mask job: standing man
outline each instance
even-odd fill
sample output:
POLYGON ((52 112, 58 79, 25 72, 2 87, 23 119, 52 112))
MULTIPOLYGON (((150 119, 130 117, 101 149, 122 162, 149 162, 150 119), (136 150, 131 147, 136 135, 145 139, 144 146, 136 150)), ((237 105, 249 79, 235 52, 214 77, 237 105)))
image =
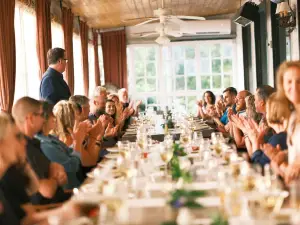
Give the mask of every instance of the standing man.
POLYGON ((67 62, 65 50, 61 48, 53 48, 48 51, 47 56, 49 66, 47 70, 44 74, 40 86, 40 98, 54 105, 61 100, 68 100, 71 95, 70 90, 66 82, 64 81, 62 73, 65 71, 67 62))

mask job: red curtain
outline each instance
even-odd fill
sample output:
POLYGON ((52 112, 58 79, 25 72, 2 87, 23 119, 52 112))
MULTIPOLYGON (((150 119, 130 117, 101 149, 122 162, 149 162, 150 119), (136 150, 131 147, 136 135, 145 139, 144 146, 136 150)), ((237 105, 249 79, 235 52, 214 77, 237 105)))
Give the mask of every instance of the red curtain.
POLYGON ((94 52, 94 60, 95 76, 95 84, 96 86, 100 86, 101 85, 100 76, 100 69, 99 62, 98 45, 98 36, 99 38, 98 32, 94 31, 93 32, 93 36, 94 52))
POLYGON ((15 85, 16 67, 16 56, 15 37, 14 22, 15 4, 15 0, 0 0, 0 34, 1 32, 0 39, 0 86, 1 90, 0 95, 0 101, 1 111, 10 112, 13 104, 14 98, 15 85))
POLYGON ((39 1, 35 1, 36 6, 36 10, 37 32, 37 50, 40 69, 40 80, 42 77, 44 72, 46 71, 48 67, 47 58, 47 53, 49 49, 51 49, 52 44, 51 35, 51 16, 50 12, 51 0, 37 0, 39 1))
POLYGON ((64 74, 64 78, 68 84, 69 87, 72 95, 73 95, 74 91, 74 69, 73 48, 73 24, 74 16, 71 10, 64 7, 62 9, 62 25, 64 33, 64 44, 66 52, 66 56, 68 60, 66 70, 64 74))
POLYGON ((81 21, 80 22, 80 37, 81 41, 82 59, 83 75, 84 89, 85 95, 88 96, 89 92, 89 74, 88 55, 88 27, 86 23, 81 21))
POLYGON ((127 88, 127 66, 126 43, 126 39, 125 30, 116 31, 108 32, 101 33, 101 43, 103 54, 103 58, 105 78, 105 83, 111 83, 121 88, 127 88))

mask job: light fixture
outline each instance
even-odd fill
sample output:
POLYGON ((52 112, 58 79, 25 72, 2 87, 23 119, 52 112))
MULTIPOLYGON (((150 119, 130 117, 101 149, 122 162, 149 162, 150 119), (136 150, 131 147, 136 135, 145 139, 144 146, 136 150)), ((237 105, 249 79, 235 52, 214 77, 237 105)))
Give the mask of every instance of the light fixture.
POLYGON ((287 28, 289 33, 293 31, 295 29, 296 25, 296 18, 295 14, 287 1, 280 2, 282 3, 277 4, 276 13, 275 13, 278 17, 279 27, 287 28))
POLYGON ((155 40, 158 44, 163 45, 167 44, 171 41, 170 40, 164 33, 161 33, 159 37, 155 40))

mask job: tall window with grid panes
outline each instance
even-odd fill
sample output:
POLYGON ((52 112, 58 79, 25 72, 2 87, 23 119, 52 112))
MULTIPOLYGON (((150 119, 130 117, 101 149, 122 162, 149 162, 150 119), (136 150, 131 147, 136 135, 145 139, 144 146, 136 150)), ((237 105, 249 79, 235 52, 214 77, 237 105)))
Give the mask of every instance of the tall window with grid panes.
POLYGON ((207 90, 211 90, 217 95, 221 94, 224 89, 230 86, 234 86, 238 88, 235 79, 235 48, 234 41, 228 40, 222 41, 199 41, 191 42, 173 43, 167 46, 149 45, 130 45, 128 48, 129 58, 128 56, 129 78, 129 92, 133 99, 142 99, 146 105, 155 104, 173 106, 178 110, 190 113, 195 113, 197 108, 196 105, 196 100, 202 97, 203 93, 207 90))

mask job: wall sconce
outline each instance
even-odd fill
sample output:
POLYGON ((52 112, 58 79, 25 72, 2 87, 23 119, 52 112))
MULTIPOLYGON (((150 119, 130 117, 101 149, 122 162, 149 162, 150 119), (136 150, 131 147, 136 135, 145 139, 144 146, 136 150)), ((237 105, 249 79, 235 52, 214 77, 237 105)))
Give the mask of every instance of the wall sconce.
POLYGON ((294 12, 287 1, 283 1, 283 2, 277 4, 276 12, 277 18, 279 22, 279 27, 287 28, 289 33, 290 33, 295 29, 296 25, 296 17, 294 12))

